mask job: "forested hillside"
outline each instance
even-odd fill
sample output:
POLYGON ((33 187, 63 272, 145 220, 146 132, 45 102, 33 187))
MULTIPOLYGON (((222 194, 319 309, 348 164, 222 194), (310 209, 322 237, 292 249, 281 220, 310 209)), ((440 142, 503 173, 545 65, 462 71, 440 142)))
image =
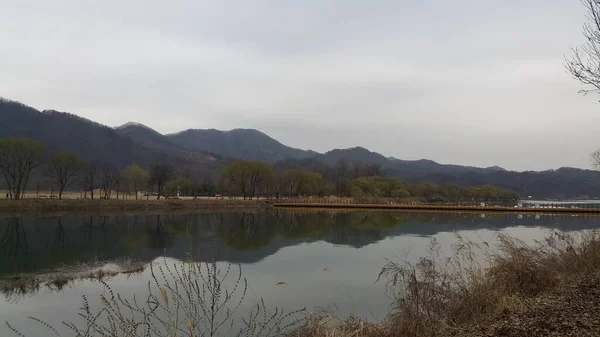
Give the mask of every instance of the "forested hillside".
POLYGON ((455 184, 468 187, 486 185, 519 192, 523 196, 532 196, 536 198, 591 198, 600 197, 600 172, 571 168, 563 168, 539 172, 520 172, 508 171, 499 166, 483 168, 457 165, 440 164, 431 160, 403 160, 386 156, 361 147, 333 150, 323 153, 289 147, 257 130, 249 129, 237 129, 229 131, 192 129, 169 135, 164 135, 139 123, 129 123, 120 127, 112 128, 72 114, 49 110, 40 111, 17 102, 0 99, 0 138, 15 137, 34 139, 44 144, 50 153, 58 151, 72 153, 89 162, 122 169, 134 163, 145 169, 156 163, 169 163, 180 171, 195 172, 216 181, 225 165, 237 159, 263 161, 273 166, 275 170, 292 169, 301 169, 321 174, 324 179, 332 183, 337 190, 343 190, 350 180, 363 176, 392 176, 413 184, 428 182, 439 184, 455 184))

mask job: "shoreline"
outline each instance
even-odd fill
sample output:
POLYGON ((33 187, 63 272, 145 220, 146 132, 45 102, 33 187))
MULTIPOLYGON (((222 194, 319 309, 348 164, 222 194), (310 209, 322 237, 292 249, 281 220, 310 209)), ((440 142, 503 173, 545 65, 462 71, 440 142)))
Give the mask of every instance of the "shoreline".
POLYGON ((483 206, 429 205, 418 204, 412 205, 390 204, 357 204, 313 203, 304 203, 274 203, 273 207, 279 209, 319 209, 323 210, 327 209, 354 210, 372 210, 395 211, 414 211, 418 212, 447 211, 451 212, 456 211, 487 213, 513 213, 517 214, 524 213, 536 213, 540 214, 544 213, 567 214, 600 214, 600 208, 551 208, 515 207, 483 206))
POLYGON ((127 259, 120 259, 116 260, 96 261, 73 265, 67 265, 51 269, 34 272, 18 273, 4 275, 0 275, 0 293, 7 298, 12 297, 17 297, 31 293, 36 293, 43 285, 52 290, 60 290, 70 283, 78 280, 93 279, 102 281, 120 274, 129 274, 140 273, 144 271, 151 261, 146 261, 127 259))
POLYGON ((103 214, 117 212, 156 212, 167 213, 185 211, 243 210, 260 210, 271 206, 263 200, 219 199, 183 199, 137 200, 71 199, 56 200, 34 199, 25 199, 21 200, 4 200, 0 201, 0 214, 15 215, 25 215, 55 213, 80 214, 78 213, 90 214, 99 213, 103 214))

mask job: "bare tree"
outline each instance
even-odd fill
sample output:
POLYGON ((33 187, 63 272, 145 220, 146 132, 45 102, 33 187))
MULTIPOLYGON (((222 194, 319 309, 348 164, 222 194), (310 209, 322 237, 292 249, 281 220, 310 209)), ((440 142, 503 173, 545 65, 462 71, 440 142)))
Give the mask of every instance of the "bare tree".
POLYGON ((94 163, 90 163, 85 170, 82 181, 82 186, 85 191, 89 191, 91 195, 91 199, 94 199, 94 191, 97 187, 98 181, 98 176, 97 167, 94 163))
POLYGON ((172 179, 175 173, 175 168, 167 163, 163 163, 161 164, 157 164, 150 167, 150 178, 149 180, 151 185, 157 185, 157 199, 159 199, 162 194, 164 190, 165 185, 168 181, 172 179))
POLYGON ((65 188, 71 185, 74 181, 74 179, 79 172, 85 167, 86 163, 75 155, 69 153, 57 152, 52 157, 50 165, 50 174, 58 186, 59 192, 59 199, 62 199, 62 194, 65 188))
POLYGON ((0 140, 0 174, 2 174, 8 187, 10 196, 15 199, 20 199, 28 183, 31 172, 40 165, 44 154, 44 146, 39 142, 27 139, 15 138, 5 138, 0 140))
POLYGON ((119 176, 119 172, 115 168, 109 167, 104 167, 102 170, 100 179, 101 187, 103 194, 103 199, 110 199, 113 190, 117 182, 119 176))
POLYGON ((348 179, 349 166, 348 162, 344 159, 340 159, 336 164, 334 169, 335 171, 335 189, 339 196, 345 196, 344 189, 343 187, 346 185, 347 177, 348 179))
POLYGON ((573 48, 571 58, 566 59, 565 65, 567 69, 572 76, 583 84, 592 86, 595 89, 579 91, 585 94, 596 91, 600 91, 600 0, 580 0, 587 9, 588 13, 587 17, 588 21, 584 24, 583 32, 586 42, 579 47, 573 48))
POLYGON ((260 189, 271 183, 274 177, 272 168, 263 162, 255 161, 247 161, 239 160, 231 164, 224 169, 222 175, 224 179, 228 182, 231 191, 240 191, 244 199, 252 199, 256 196, 260 189))
POLYGON ((596 169, 600 170, 600 150, 597 150, 590 154, 590 159, 592 166, 596 169))
POLYGON ((385 175, 384 170, 382 167, 382 164, 366 164, 364 170, 365 176, 381 176, 385 175))
POLYGON ((358 161, 353 161, 352 164, 351 170, 353 179, 360 177, 364 175, 365 167, 365 166, 362 162, 358 161))

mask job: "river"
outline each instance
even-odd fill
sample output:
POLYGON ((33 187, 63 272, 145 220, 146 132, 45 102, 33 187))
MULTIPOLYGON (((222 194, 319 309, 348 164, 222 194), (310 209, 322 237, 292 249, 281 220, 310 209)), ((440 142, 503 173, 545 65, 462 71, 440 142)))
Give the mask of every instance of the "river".
MULTIPOLYGON (((190 253, 196 261, 215 261, 220 268, 239 264, 249 287, 238 313, 245 314, 262 298, 268 307, 284 309, 288 311, 305 308, 309 311, 325 308, 340 316, 354 314, 369 320, 383 319, 389 312, 391 300, 386 294, 383 282, 376 282, 378 274, 388 259, 406 258, 413 261, 427 254, 427 246, 434 237, 446 251, 457 241, 457 235, 478 241, 493 243, 498 233, 505 233, 529 242, 542 239, 554 230, 577 231, 597 228, 599 217, 502 214, 498 215, 441 213, 300 211, 273 210, 268 212, 206 213, 180 215, 86 216, 0 218, 0 277, 26 273, 35 273, 98 260, 117 260, 131 258, 151 263, 155 266, 189 260, 190 253)), ((104 284, 94 280, 76 280, 61 288, 44 286, 32 291, 4 293, 0 300, 0 336, 9 336, 13 333, 3 324, 6 320, 30 337, 47 336, 48 332, 26 318, 32 316, 42 319, 64 331, 61 321, 81 322, 77 315, 82 305, 82 295, 86 295, 91 303, 98 303, 100 294, 107 294, 104 284)), ((148 291, 147 286, 152 277, 147 267, 142 273, 110 277, 106 282, 115 292, 127 297, 143 298, 148 291)))

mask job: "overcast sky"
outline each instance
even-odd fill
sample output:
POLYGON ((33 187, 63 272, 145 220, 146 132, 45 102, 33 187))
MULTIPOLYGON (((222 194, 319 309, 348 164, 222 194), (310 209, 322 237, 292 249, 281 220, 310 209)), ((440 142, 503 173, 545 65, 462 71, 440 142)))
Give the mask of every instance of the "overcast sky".
POLYGON ((271 1, 185 0, 22 1, 0 0, 0 95, 38 108, 71 112, 114 127, 135 120, 166 134, 189 128, 257 128, 289 146, 320 151, 359 146, 402 159, 431 159, 439 162, 481 166, 497 165, 516 170, 557 168, 563 166, 589 168, 589 153, 600 146, 600 96, 581 96, 577 91, 584 88, 567 74, 562 64, 571 47, 581 44, 585 9, 577 0, 426 0, 363 0, 275 0, 271 1))

